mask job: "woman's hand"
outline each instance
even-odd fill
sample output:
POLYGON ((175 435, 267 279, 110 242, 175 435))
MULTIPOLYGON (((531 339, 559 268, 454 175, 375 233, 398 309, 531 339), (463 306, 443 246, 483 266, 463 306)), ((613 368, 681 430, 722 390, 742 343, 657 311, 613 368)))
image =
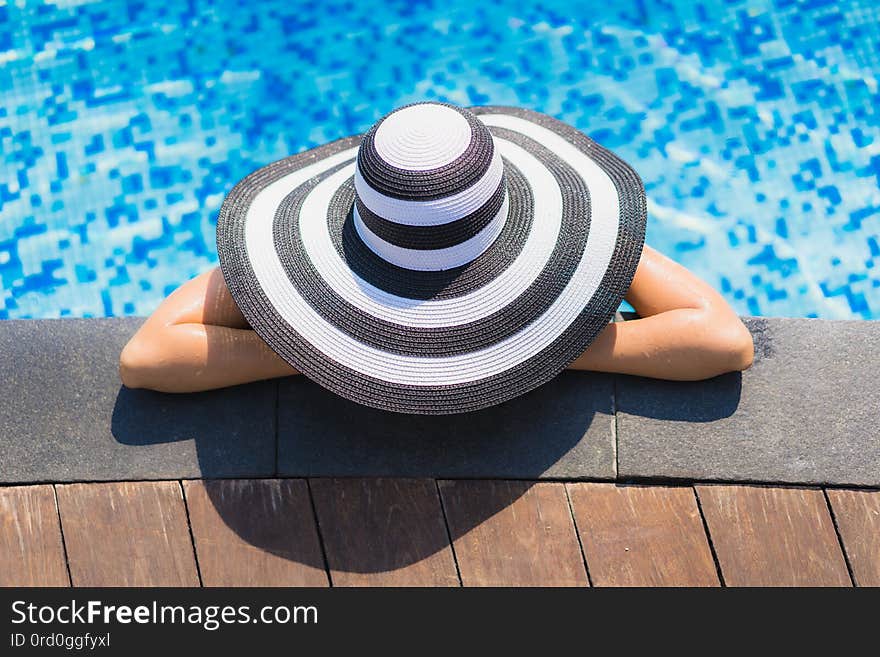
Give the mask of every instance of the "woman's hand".
POLYGON ((640 319, 609 324, 591 345, 569 368, 620 373, 675 380, 701 380, 727 372, 747 369, 752 364, 754 351, 751 334, 731 307, 713 288, 680 265, 645 245, 641 259, 626 299, 639 314, 640 319))
POLYGON ((294 374, 295 370, 269 348, 249 326, 233 300, 219 269, 215 268, 184 284, 169 296, 146 321, 121 352, 119 369, 122 382, 129 388, 148 388, 165 392, 194 392, 294 374))

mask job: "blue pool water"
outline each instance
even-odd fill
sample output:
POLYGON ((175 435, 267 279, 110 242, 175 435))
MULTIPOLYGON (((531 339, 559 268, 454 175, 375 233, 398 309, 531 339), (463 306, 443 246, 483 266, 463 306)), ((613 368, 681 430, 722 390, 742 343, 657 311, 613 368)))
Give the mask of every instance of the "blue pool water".
POLYGON ((880 318, 880 61, 880 5, 872 0, 794 0, 758 1, 627 0, 581 2, 570 0, 321 1, 169 1, 0 0, 0 318, 147 314, 179 283, 216 263, 213 228, 224 193, 242 176, 268 162, 337 137, 360 132, 394 106, 420 99, 439 99, 461 104, 513 104, 547 112, 574 124, 630 161, 644 178, 649 197, 648 242, 708 279, 741 313, 839 318, 880 318))

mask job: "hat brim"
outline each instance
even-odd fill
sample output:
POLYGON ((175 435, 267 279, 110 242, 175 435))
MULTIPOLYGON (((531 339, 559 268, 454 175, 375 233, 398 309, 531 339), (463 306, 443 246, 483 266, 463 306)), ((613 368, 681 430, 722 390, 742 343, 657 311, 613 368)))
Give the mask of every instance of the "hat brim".
POLYGON ((376 256, 361 239, 351 213, 355 198, 352 180, 360 136, 346 138, 273 163, 254 172, 235 186, 222 204, 217 229, 218 255, 227 287, 250 325, 274 351, 306 376, 339 395, 368 406, 403 413, 444 414, 478 410, 522 395, 556 376, 591 344, 615 313, 631 282, 645 241, 646 207, 643 183, 629 165, 574 128, 551 117, 525 109, 492 106, 471 108, 489 128, 504 160, 509 200, 508 218, 500 235, 484 253, 464 266, 444 271, 419 271, 397 267, 376 256))

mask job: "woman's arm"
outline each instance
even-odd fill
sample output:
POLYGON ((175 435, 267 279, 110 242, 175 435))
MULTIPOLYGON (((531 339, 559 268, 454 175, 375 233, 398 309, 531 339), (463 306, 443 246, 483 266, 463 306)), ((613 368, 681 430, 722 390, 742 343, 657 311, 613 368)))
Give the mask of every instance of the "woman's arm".
MULTIPOLYGON (((750 367, 753 355, 752 339, 747 329, 720 295, 686 269, 646 246, 627 297, 641 319, 609 324, 590 347, 569 367, 576 369, 624 373, 664 379, 696 380, 750 367)), ((230 294, 219 269, 215 268, 182 285, 161 304, 124 348, 120 360, 120 373, 123 383, 130 388, 147 388, 168 392, 194 392, 298 373, 274 352, 249 327, 230 294)))
POLYGON ((640 315, 639 319, 609 324, 592 344, 569 368, 621 373, 673 380, 700 380, 726 372, 746 369, 752 364, 754 349, 751 335, 734 311, 716 291, 685 268, 645 245, 641 259, 626 299, 640 315))
POLYGON ((295 370, 271 350, 248 325, 231 296, 219 269, 215 268, 184 284, 163 301, 123 349, 120 359, 120 373, 123 383, 129 388, 148 388, 165 392, 194 392, 294 374, 295 370))

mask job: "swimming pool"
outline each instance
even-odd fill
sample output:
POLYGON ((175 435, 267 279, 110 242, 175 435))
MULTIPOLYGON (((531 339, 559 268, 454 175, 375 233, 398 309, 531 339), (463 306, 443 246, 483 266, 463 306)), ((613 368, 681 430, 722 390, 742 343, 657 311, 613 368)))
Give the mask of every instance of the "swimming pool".
POLYGON ((362 131, 393 106, 426 98, 465 104, 513 104, 543 111, 574 124, 630 161, 642 175, 649 197, 648 242, 711 281, 742 314, 880 319, 880 61, 880 8, 874 1, 783 0, 756 2, 722 0, 530 1, 411 0, 294 2, 287 0, 172 3, 160 0, 0 2, 0 318, 77 317, 148 314, 177 284, 216 263, 214 227, 222 197, 240 177, 268 162, 334 138, 362 131))

